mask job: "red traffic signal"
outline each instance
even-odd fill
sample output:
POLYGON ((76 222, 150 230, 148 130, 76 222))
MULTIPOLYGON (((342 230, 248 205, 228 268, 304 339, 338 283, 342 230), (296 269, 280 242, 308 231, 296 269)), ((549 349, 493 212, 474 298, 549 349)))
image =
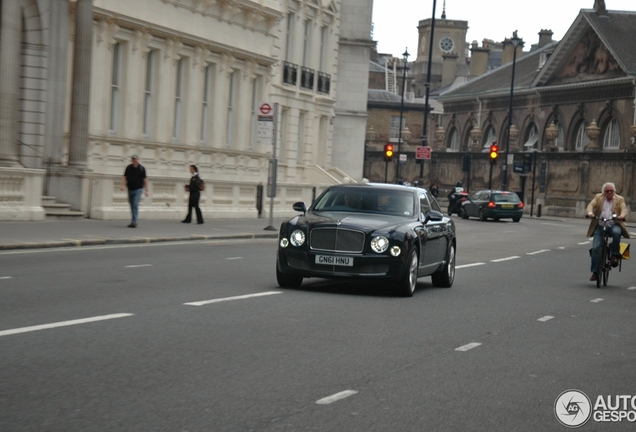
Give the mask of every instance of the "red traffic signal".
POLYGON ((489 157, 491 164, 495 164, 497 160, 498 156, 498 145, 495 143, 494 143, 490 146, 489 157))
POLYGON ((389 143, 386 143, 384 147, 384 157, 385 161, 390 161, 393 159, 394 155, 394 145, 389 143))

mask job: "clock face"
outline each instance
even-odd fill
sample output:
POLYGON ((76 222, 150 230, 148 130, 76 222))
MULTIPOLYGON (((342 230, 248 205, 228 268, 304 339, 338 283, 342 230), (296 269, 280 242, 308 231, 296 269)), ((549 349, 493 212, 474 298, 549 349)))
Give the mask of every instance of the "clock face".
POLYGON ((446 53, 451 52, 454 46, 454 44, 453 40, 449 37, 446 37, 442 38, 439 45, 441 50, 446 53))

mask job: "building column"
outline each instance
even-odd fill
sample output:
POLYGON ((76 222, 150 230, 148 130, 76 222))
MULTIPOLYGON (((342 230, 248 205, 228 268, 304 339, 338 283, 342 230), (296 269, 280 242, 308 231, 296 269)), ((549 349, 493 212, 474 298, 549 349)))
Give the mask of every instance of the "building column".
POLYGON ((1 17, 0 26, 0 166, 19 166, 17 142, 18 120, 17 114, 18 108, 20 42, 21 34, 21 9, 18 1, 0 1, 1 7, 0 13, 1 17))
POLYGON ((88 141, 90 85, 91 67, 92 29, 93 25, 92 8, 92 0, 78 0, 76 6, 76 24, 74 50, 73 77, 69 155, 69 165, 82 169, 87 167, 87 153, 88 141))

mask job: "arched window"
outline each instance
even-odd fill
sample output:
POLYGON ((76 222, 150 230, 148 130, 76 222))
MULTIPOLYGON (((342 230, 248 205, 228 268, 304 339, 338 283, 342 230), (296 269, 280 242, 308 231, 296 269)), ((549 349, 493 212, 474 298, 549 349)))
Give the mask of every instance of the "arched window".
POLYGON ((489 148, 492 144, 497 142, 496 134, 493 126, 491 125, 490 125, 487 130, 486 135, 485 133, 486 138, 484 142, 484 148, 489 148))
POLYGON ((451 151, 459 151, 459 139, 457 130, 454 126, 451 130, 448 141, 447 140, 448 149, 451 151))
POLYGON ((465 142, 466 144, 465 149, 470 149, 472 145, 472 141, 471 132, 473 128, 473 126, 469 126, 468 130, 467 130, 465 138, 465 142))
POLYGON ((584 149, 589 143, 589 138, 586 131, 587 125, 585 120, 581 119, 577 126, 577 132, 575 140, 575 150, 579 151, 584 149))
POLYGON ((617 120, 612 117, 606 124, 603 136, 603 149, 620 149, 620 132, 618 126, 617 120))
POLYGON ((563 126, 559 121, 555 122, 556 126, 557 126, 558 132, 557 136, 555 140, 555 146, 561 151, 565 150, 564 149, 565 137, 563 126))
POLYGON ((524 149, 529 150, 535 148, 538 141, 539 135, 537 125, 531 122, 526 130, 526 134, 524 144, 524 149))

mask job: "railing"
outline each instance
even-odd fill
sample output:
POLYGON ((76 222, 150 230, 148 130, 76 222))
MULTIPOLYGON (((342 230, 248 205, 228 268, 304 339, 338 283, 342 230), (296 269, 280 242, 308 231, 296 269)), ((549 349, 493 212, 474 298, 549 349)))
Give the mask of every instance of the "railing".
POLYGON ((330 75, 323 72, 318 72, 318 79, 317 92, 320 93, 325 94, 329 94, 330 92, 330 83, 331 77, 330 75))
POLYGON ((300 86, 302 89, 313 90, 314 86, 314 81, 315 71, 312 69, 303 66, 302 68, 301 66, 301 82, 300 86))
POLYGON ((296 85, 297 83, 298 70, 298 66, 294 64, 284 61, 283 64, 283 83, 285 84, 296 85))

